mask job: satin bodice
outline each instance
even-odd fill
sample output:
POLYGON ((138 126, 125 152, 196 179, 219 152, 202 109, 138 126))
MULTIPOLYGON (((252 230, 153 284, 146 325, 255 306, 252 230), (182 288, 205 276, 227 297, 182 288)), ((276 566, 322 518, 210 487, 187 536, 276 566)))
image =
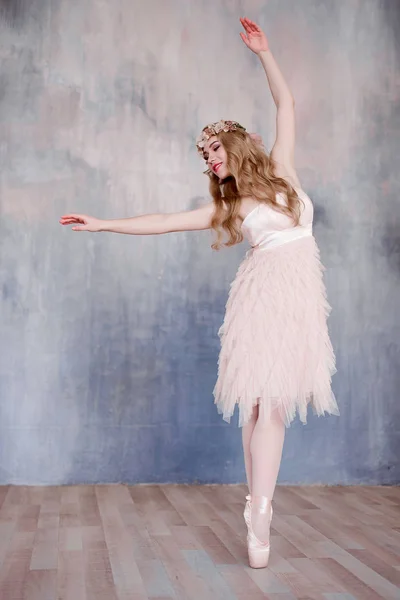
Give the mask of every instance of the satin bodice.
MULTIPOLYGON (((255 249, 262 249, 274 247, 305 237, 312 237, 313 206, 310 198, 302 189, 296 188, 296 192, 305 205, 301 204, 301 211, 300 224, 294 227, 292 219, 288 216, 277 211, 269 205, 260 203, 247 215, 243 221, 241 226, 243 234, 250 244, 255 249)), ((285 201, 285 196, 279 192, 276 197, 278 203, 284 205, 285 201)))

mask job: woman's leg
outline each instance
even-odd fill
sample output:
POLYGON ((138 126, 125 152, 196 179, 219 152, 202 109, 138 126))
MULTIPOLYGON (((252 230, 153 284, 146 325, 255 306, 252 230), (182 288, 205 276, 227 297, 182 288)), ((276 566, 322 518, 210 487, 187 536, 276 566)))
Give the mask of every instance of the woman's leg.
POLYGON ((280 467, 285 434, 285 424, 277 410, 272 412, 270 420, 264 424, 262 417, 258 418, 253 430, 250 442, 251 464, 252 525, 255 535, 262 541, 268 541, 269 535, 269 519, 265 519, 265 514, 260 514, 260 496, 266 496, 270 502, 274 494, 277 479, 280 467))
POLYGON ((242 439, 246 476, 248 485, 249 493, 252 494, 252 458, 250 450, 250 445, 253 432, 254 428, 256 424, 259 412, 258 409, 258 404, 253 409, 252 415, 250 419, 242 428, 242 439))

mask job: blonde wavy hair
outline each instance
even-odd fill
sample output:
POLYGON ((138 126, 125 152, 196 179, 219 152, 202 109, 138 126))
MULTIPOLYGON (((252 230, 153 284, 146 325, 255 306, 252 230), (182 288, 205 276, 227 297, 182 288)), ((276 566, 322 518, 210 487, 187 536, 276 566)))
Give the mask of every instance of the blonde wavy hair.
POLYGON ((275 210, 292 218, 294 225, 299 225, 302 201, 298 196, 295 190, 285 179, 274 175, 274 162, 271 157, 267 155, 262 146, 242 129, 226 132, 222 131, 216 135, 227 153, 227 164, 230 175, 221 184, 217 175, 210 170, 206 172, 210 179, 209 189, 215 205, 215 212, 211 222, 211 227, 217 234, 216 240, 211 247, 215 250, 219 250, 223 246, 232 246, 243 241, 243 235, 237 220, 239 214, 242 198, 251 196, 261 203, 269 205, 275 210), (282 205, 277 202, 275 195, 280 192, 286 195, 287 205, 282 205), (228 241, 222 242, 224 233, 228 234, 228 241))

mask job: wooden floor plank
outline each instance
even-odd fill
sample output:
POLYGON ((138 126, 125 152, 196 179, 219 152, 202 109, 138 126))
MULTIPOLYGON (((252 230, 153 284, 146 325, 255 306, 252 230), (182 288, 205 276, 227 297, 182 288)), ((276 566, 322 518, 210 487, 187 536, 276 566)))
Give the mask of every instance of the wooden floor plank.
POLYGON ((92 485, 44 487, 0 486, 0 600, 203 600, 207 598, 230 600, 294 600, 299 599, 326 600, 400 600, 400 488, 385 486, 278 486, 274 498, 274 516, 271 529, 271 557, 268 569, 253 570, 248 565, 245 527, 243 512, 247 487, 243 485, 168 485, 92 485))
MULTIPOLYGON (((207 588, 205 584, 188 565, 183 553, 183 549, 172 534, 171 536, 155 536, 156 546, 156 552, 158 557, 162 562, 173 587, 175 596, 177 600, 201 600, 207 597, 207 588)), ((189 548, 193 550, 198 548, 189 548)))
POLYGON ((255 582, 241 565, 219 565, 218 570, 228 584, 237 598, 249 598, 253 600, 259 600, 267 598, 265 594, 255 582))
POLYGON ((383 560, 370 553, 366 550, 349 550, 349 552, 361 562, 380 575, 386 580, 394 585, 400 588, 400 571, 393 567, 383 560))
POLYGON ((26 578, 24 590, 24 600, 55 600, 56 596, 57 578, 57 570, 46 570, 42 569, 37 571, 33 570, 29 571, 26 578))
POLYGON ((145 596, 146 592, 145 584, 142 577, 134 554, 132 541, 129 534, 126 530, 117 505, 128 499, 118 496, 114 486, 99 486, 97 489, 97 497, 100 516, 106 545, 113 576, 113 579, 118 600, 122 600, 134 594, 145 596))
POLYGON ((341 565, 335 560, 331 558, 322 558, 320 559, 315 559, 317 568, 326 570, 329 575, 336 583, 338 585, 342 586, 343 590, 354 595, 357 598, 364 600, 380 600, 384 598, 355 575, 352 572, 341 565))
MULTIPOLYGON (((57 583, 57 600, 86 600, 85 570, 83 556, 83 548, 75 550, 68 549, 61 545, 59 549, 58 558, 57 583)), ((26 600, 30 600, 28 597, 26 600)))

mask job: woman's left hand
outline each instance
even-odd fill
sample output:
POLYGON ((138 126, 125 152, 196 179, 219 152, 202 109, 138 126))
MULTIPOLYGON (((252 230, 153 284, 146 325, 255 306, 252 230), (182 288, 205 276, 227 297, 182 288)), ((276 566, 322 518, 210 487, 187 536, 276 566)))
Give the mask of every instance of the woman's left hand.
POLYGON ((241 23, 244 28, 247 35, 242 32, 240 34, 241 38, 248 48, 258 55, 261 51, 267 51, 269 47, 267 38, 263 31, 253 22, 246 18, 240 18, 241 23))

